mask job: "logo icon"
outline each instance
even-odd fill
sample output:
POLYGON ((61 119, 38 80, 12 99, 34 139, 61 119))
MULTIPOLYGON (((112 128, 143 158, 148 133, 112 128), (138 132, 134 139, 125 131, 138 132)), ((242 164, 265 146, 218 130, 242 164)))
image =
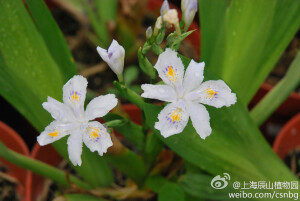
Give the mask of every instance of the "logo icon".
POLYGON ((228 184, 227 180, 228 182, 230 179, 230 175, 227 173, 223 173, 223 177, 222 177, 219 175, 216 176, 212 179, 211 184, 212 188, 217 189, 224 189, 228 184))

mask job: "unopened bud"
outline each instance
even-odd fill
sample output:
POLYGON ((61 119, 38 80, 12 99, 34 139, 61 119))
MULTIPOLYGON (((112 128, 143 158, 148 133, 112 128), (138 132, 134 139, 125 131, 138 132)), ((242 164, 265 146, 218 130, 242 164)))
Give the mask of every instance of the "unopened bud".
POLYGON ((152 37, 153 33, 152 27, 150 26, 149 26, 146 31, 146 38, 149 39, 152 37))
POLYGON ((159 31, 162 27, 162 18, 163 17, 159 16, 156 21, 154 29, 154 33, 153 33, 155 37, 157 35, 159 31))
POLYGON ((183 13, 183 18, 185 25, 185 30, 187 30, 191 24, 193 20, 198 9, 198 0, 182 0, 181 4, 181 8, 183 13))
POLYGON ((164 0, 164 1, 161 8, 160 12, 161 16, 162 16, 167 13, 168 10, 170 10, 169 4, 167 0, 164 0))

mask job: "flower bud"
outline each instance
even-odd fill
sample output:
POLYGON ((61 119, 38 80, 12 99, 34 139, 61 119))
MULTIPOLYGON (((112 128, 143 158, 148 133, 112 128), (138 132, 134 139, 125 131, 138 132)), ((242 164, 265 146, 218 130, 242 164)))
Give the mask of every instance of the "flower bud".
POLYGON ((149 26, 146 31, 146 38, 149 39, 152 37, 153 31, 151 26, 149 26))
POLYGON ((115 40, 113 40, 108 50, 102 48, 98 46, 97 49, 98 52, 101 57, 109 66, 116 75, 117 73, 118 78, 122 77, 123 70, 124 66, 124 63, 125 51, 123 47, 119 45, 117 41, 115 40))
POLYGON ((161 16, 162 16, 167 13, 168 10, 170 10, 170 8, 167 0, 164 0, 164 1, 161 8, 160 12, 161 16))
POLYGON ((162 18, 163 17, 159 16, 156 21, 154 28, 154 36, 156 36, 161 28, 162 28, 162 18))
POLYGON ((171 27, 173 24, 177 33, 177 35, 181 35, 181 32, 179 22, 178 13, 176 9, 169 9, 163 16, 163 21, 166 22, 167 26, 167 27, 171 27))
POLYGON ((176 9, 171 9, 167 11, 163 16, 163 20, 168 24, 174 25, 179 23, 178 14, 176 9))
POLYGON ((182 0, 181 4, 181 8, 183 13, 183 18, 185 25, 185 30, 187 30, 191 24, 193 20, 198 9, 198 0, 182 0))

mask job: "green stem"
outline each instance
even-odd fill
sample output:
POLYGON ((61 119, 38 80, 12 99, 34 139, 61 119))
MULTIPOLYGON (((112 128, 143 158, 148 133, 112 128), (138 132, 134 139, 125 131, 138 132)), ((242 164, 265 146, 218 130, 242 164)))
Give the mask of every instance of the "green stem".
POLYGON ((136 93, 130 89, 128 88, 122 83, 115 81, 114 84, 115 86, 118 90, 122 96, 131 102, 136 105, 142 110, 145 103, 143 98, 141 97, 136 93))
POLYGON ((119 82, 123 82, 124 81, 123 76, 123 74, 117 74, 117 75, 119 82))
POLYGON ((106 126, 109 127, 115 128, 116 127, 122 126, 128 122, 128 120, 124 119, 122 120, 114 120, 106 122, 105 123, 106 126))
MULTIPOLYGON (((0 156, 7 160, 8 161, 22 168, 27 169, 33 172, 42 176, 50 179, 64 186, 70 186, 66 177, 66 173, 45 163, 39 161, 23 155, 13 151, 9 149, 1 142, 0 143, 0 156)), ((69 179, 71 180, 69 181, 84 189, 91 189, 91 186, 71 175, 70 175, 69 179)))
POLYGON ((250 114, 253 120, 258 126, 262 124, 280 105, 290 94, 299 84, 300 80, 300 53, 299 51, 296 57, 289 68, 285 76, 267 95, 251 110, 250 114))

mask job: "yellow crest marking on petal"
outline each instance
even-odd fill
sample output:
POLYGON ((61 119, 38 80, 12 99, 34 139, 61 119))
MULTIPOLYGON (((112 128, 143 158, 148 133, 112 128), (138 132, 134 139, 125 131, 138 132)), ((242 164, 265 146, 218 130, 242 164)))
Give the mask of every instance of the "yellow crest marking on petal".
POLYGON ((177 76, 176 72, 171 65, 169 66, 168 67, 165 73, 168 78, 173 82, 175 82, 177 80, 177 76))
POLYGON ((206 97, 211 98, 212 98, 217 94, 219 93, 215 91, 211 88, 206 89, 205 91, 207 95, 206 97))
POLYGON ((172 123, 176 121, 178 122, 179 121, 182 119, 182 109, 180 108, 176 108, 170 115, 170 116, 172 123))
POLYGON ((78 93, 74 91, 72 95, 70 97, 71 102, 77 101, 78 102, 79 102, 79 98, 81 98, 76 94, 78 93))
POLYGON ((55 132, 49 133, 47 134, 51 137, 58 137, 59 133, 59 131, 57 130, 53 131, 55 132))
POLYGON ((92 139, 95 139, 100 137, 100 133, 99 135, 100 130, 98 128, 94 127, 88 127, 89 134, 92 139))

